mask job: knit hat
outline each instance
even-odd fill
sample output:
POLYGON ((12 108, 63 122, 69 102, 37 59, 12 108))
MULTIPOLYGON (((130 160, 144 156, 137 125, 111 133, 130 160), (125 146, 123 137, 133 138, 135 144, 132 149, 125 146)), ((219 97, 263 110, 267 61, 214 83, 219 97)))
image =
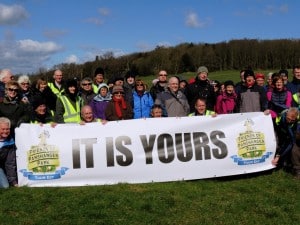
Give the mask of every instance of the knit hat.
POLYGON ((99 74, 102 74, 104 77, 104 69, 102 67, 98 67, 98 69, 97 67, 94 73, 94 77, 95 76, 99 74))
POLYGON ((116 78, 115 76, 114 83, 117 81, 124 81, 124 78, 120 76, 117 76, 116 78))
POLYGON ((224 85, 225 89, 226 87, 231 85, 232 86, 234 87, 234 82, 232 80, 228 80, 224 82, 224 85))
POLYGON ((109 89, 109 88, 107 84, 105 83, 101 83, 98 87, 98 94, 102 87, 103 89, 103 87, 107 88, 108 91, 109 89))
POLYGON ((203 66, 200 66, 197 70, 197 74, 204 72, 208 73, 208 71, 207 67, 203 66))
POLYGON ((120 92, 124 93, 124 90, 122 86, 116 85, 118 86, 113 86, 112 94, 114 94, 118 92, 120 92))
POLYGON ((253 71, 249 69, 247 69, 246 71, 245 69, 244 75, 244 79, 245 81, 247 77, 250 76, 252 76, 255 80, 255 76, 253 71))
POLYGON ((263 73, 256 73, 255 76, 256 79, 262 78, 260 79, 265 79, 265 77, 263 73))
POLYGON ((40 106, 41 105, 46 104, 46 103, 45 99, 39 96, 37 96, 33 98, 31 104, 33 110, 34 110, 40 106))

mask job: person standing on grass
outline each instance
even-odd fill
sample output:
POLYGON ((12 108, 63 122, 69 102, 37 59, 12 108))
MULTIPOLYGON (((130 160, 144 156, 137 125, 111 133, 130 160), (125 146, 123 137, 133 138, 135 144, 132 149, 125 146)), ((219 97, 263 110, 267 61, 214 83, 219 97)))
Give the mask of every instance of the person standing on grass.
POLYGON ((289 91, 293 94, 297 93, 300 89, 300 65, 295 65, 293 68, 293 79, 292 81, 287 83, 286 86, 289 91))
POLYGON ((189 104, 191 112, 195 111, 194 105, 195 106, 196 99, 201 98, 202 98, 206 99, 207 107, 210 110, 214 110, 216 99, 216 94, 213 87, 208 79, 208 71, 207 67, 203 66, 200 66, 197 71, 197 74, 194 82, 188 85, 185 90, 185 96, 187 97, 189 104))
POLYGON ((11 124, 9 119, 5 117, 0 117, 0 188, 7 188, 10 186, 14 186, 14 187, 18 186, 17 174, 16 155, 16 149, 15 142, 13 138, 10 134, 11 124))
POLYGON ((168 75, 166 70, 160 70, 157 77, 157 81, 154 83, 150 89, 150 93, 152 97, 152 98, 155 102, 155 100, 158 94, 165 91, 167 87, 167 77, 168 75))
POLYGON ((168 81, 168 85, 167 90, 158 94, 155 101, 155 104, 161 105, 164 110, 163 111, 163 116, 166 117, 180 117, 187 116, 190 110, 190 108, 187 100, 185 95, 184 94, 180 89, 179 91, 179 81, 178 77, 170 77, 168 81))
POLYGON ((198 99, 197 97, 195 104, 194 109, 195 107, 195 112, 189 114, 188 116, 209 116, 216 117, 217 115, 214 111, 210 110, 207 109, 206 104, 206 99, 204 98, 199 97, 198 99))
POLYGON ((83 104, 83 105, 87 105, 90 104, 90 103, 96 95, 92 87, 92 79, 88 77, 84 77, 80 82, 79 96, 82 98, 83 104))
POLYGON ((48 82, 48 85, 52 91, 52 92, 58 96, 60 96, 64 94, 65 88, 64 90, 63 74, 61 70, 55 70, 53 76, 53 82, 48 82))
POLYGON ((143 118, 149 118, 150 116, 151 108, 153 104, 153 100, 151 94, 146 90, 146 86, 144 82, 140 79, 137 79, 135 83, 135 88, 133 92, 133 107, 134 119, 143 118))
POLYGON ((225 90, 217 97, 215 108, 215 112, 219 114, 226 114, 233 113, 236 111, 236 107, 237 95, 236 95, 233 81, 229 80, 224 82, 224 86, 225 90))
POLYGON ((97 94, 98 92, 98 88, 100 84, 104 83, 104 77, 105 73, 103 68, 102 67, 98 67, 98 69, 97 67, 94 73, 94 80, 92 86, 94 93, 97 94))
POLYGON ((105 114, 105 110, 109 102, 111 101, 112 97, 111 93, 109 92, 109 88, 107 84, 103 83, 101 84, 100 84, 98 89, 98 93, 93 99, 89 105, 91 106, 93 112, 93 116, 98 119, 106 119, 105 114))

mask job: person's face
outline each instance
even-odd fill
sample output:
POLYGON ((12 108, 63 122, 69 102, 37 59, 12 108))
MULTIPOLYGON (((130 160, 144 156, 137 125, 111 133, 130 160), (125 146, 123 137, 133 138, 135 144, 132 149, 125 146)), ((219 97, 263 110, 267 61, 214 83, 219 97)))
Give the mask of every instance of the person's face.
POLYGON ((29 82, 23 82, 20 84, 20 88, 24 91, 28 91, 29 89, 29 82))
POLYGON ((0 123, 0 137, 2 140, 7 138, 10 134, 10 128, 8 124, 9 123, 0 123))
POLYGON ((91 91, 92 89, 92 82, 85 80, 83 82, 82 80, 81 87, 82 89, 86 91, 91 91))
POLYGON ((288 80, 288 76, 286 76, 285 74, 281 76, 283 80, 284 84, 287 84, 288 80))
POLYGON ((256 81, 257 85, 262 86, 264 86, 264 79, 260 78, 257 78, 256 81))
POLYGON ((151 113, 152 117, 162 117, 162 109, 158 108, 154 108, 151 113))
POLYGON ((94 79, 95 79, 95 83, 98 84, 103 83, 104 79, 104 78, 103 74, 97 74, 94 79))
POLYGON ((299 68, 295 68, 293 71, 294 77, 299 80, 300 80, 300 68, 298 69, 299 68))
POLYGON ((284 86, 283 80, 282 79, 278 79, 275 84, 275 88, 278 90, 282 90, 284 86))
POLYGON ((63 76, 61 71, 57 70, 58 71, 55 71, 53 76, 54 80, 58 83, 61 83, 62 81, 63 76))
POLYGON ((69 87, 68 88, 68 89, 71 94, 75 94, 76 88, 77 87, 71 86, 69 87))
POLYGON ((140 92, 144 91, 144 85, 142 83, 138 83, 137 85, 136 83, 136 91, 140 92))
POLYGON ((245 81, 246 82, 248 86, 252 86, 255 82, 255 80, 253 76, 248 76, 245 81))
POLYGON ((128 77, 127 79, 127 83, 131 85, 132 84, 135 82, 135 78, 133 77, 128 77))
POLYGON ((296 117, 298 117, 297 113, 289 112, 286 114, 286 122, 289 124, 295 123, 296 122, 298 118, 296 117))
POLYGON ((272 86, 272 77, 270 75, 267 80, 268 85, 271 86, 272 86))
POLYGON ((6 93, 9 98, 13 99, 17 96, 19 88, 17 86, 13 85, 12 85, 7 88, 6 89, 6 93))
POLYGON ((205 102, 201 100, 197 100, 196 105, 195 103, 195 108, 199 114, 204 114, 206 110, 206 104, 205 102))
POLYGON ((104 87, 100 89, 100 94, 103 98, 104 97, 107 95, 108 91, 108 89, 104 87))
POLYGON ((83 121, 88 122, 93 122, 93 113, 91 108, 89 107, 85 107, 87 108, 83 108, 82 111, 81 115, 83 120, 83 121))
POLYGON ((172 92, 174 92, 178 91, 179 87, 179 84, 178 79, 174 78, 171 78, 169 81, 169 87, 172 92))
POLYGON ((179 87, 181 88, 179 89, 184 89, 186 87, 186 83, 184 82, 180 82, 179 87))
POLYGON ((231 85, 227 85, 225 89, 225 90, 228 94, 232 94, 234 90, 234 86, 231 85))
POLYGON ((39 115, 45 115, 46 113, 46 105, 44 104, 40 105, 35 109, 35 112, 39 115))
POLYGON ((198 79, 203 81, 206 80, 207 80, 208 74, 206 72, 202 72, 198 74, 198 79))
POLYGON ((163 82, 163 83, 167 81, 167 72, 163 70, 159 72, 158 77, 159 82, 163 82))
POLYGON ((116 99, 121 99, 123 97, 124 93, 125 92, 116 92, 112 95, 114 95, 116 99))
POLYGON ((45 90, 47 86, 47 85, 46 81, 45 83, 40 83, 39 88, 39 89, 41 92, 45 90))

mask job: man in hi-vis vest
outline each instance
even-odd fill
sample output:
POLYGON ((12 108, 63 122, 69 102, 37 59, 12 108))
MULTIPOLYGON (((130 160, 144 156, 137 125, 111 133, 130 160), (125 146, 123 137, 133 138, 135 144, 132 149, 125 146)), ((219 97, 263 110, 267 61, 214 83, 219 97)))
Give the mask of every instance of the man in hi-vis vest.
POLYGON ((63 85, 63 75, 61 70, 55 70, 53 76, 53 82, 48 82, 48 85, 54 94, 56 94, 58 97, 64 94, 64 90, 65 92, 63 85))

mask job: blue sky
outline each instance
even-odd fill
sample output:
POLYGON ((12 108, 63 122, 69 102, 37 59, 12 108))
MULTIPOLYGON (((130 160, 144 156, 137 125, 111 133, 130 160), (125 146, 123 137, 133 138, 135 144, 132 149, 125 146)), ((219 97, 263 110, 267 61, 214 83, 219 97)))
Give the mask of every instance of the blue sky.
POLYGON ((298 26, 300 19, 300 1, 294 0, 205 0, 112 0, 78 0, 74 1, 60 0, 21 0, 17 1, 1 0, 0 5, 0 69, 9 68, 15 73, 31 73, 43 69, 49 69, 59 63, 81 63, 94 60, 96 55, 102 55, 108 52, 113 52, 115 56, 152 50, 157 46, 174 46, 184 42, 205 43, 216 43, 238 39, 251 38, 264 40, 269 39, 279 39, 283 38, 300 39, 300 30, 298 26))

